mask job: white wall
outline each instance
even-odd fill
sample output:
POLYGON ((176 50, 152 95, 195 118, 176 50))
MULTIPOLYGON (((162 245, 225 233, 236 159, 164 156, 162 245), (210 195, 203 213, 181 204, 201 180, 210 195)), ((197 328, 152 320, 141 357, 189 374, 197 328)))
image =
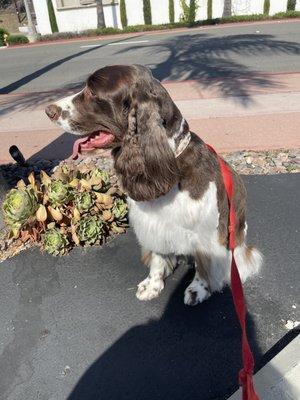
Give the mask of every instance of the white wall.
POLYGON ((52 33, 49 19, 47 5, 47 1, 45 0, 33 0, 34 7, 36 15, 37 25, 39 33, 43 35, 45 34, 52 33))
MULTIPOLYGON (((72 9, 58 10, 54 7, 59 32, 78 31, 82 31, 88 29, 92 29, 97 27, 97 18, 96 7, 76 8, 72 9)), ((53 0, 51 0, 55 3, 57 3, 53 0)))
POLYGON ((142 0, 126 0, 126 5, 127 19, 128 25, 137 25, 144 24, 143 11, 143 4, 142 0))
MULTIPOLYGON (((97 20, 96 7, 86 7, 62 10, 56 10, 56 1, 52 0, 57 20, 58 27, 60 32, 73 31, 80 31, 97 27, 97 20)), ((262 13, 264 0, 232 0, 232 15, 257 14, 262 13)), ((143 9, 143 0, 126 0, 126 6, 128 25, 137 25, 144 24, 143 9)), ((34 5, 37 18, 38 28, 41 34, 51 33, 51 29, 49 20, 46 0, 33 0, 34 5)), ((168 0, 151 0, 152 22, 154 24, 168 23, 169 19, 168 0)), ((104 6, 104 14, 107 27, 121 27, 119 4, 112 6, 104 6)), ((270 0, 270 15, 286 10, 287 0, 270 0)), ((221 18, 223 13, 224 0, 213 0, 212 9, 212 14, 213 18, 221 18)), ((202 20, 207 18, 207 0, 198 0, 199 7, 196 16, 196 20, 202 20)), ((180 5, 180 0, 174 0, 174 8, 175 22, 179 22, 182 11, 180 5)), ((300 0, 297 0, 296 10, 300 11, 300 0)))
POLYGON ((275 13, 286 11, 287 4, 287 0, 270 0, 270 15, 277 14, 275 13))

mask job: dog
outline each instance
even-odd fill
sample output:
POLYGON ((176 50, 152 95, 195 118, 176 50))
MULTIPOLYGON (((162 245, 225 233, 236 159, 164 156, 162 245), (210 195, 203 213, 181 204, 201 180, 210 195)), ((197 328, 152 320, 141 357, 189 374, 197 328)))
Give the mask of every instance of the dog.
MULTIPOLYGON (((157 297, 164 288, 165 280, 175 269, 177 256, 192 256, 195 264, 195 276, 184 292, 184 304, 195 305, 204 301, 214 292, 219 291, 230 282, 231 253, 228 248, 228 227, 229 205, 217 157, 196 134, 190 131, 188 124, 166 90, 145 66, 137 65, 113 65, 99 69, 89 77, 83 90, 78 93, 60 100, 48 106, 45 111, 49 118, 68 132, 86 137, 86 146, 111 148, 115 170, 121 185, 128 197, 129 211, 129 218, 142 249, 142 260, 150 269, 149 275, 138 286, 136 297, 141 300, 149 300, 157 297)), ((231 169, 233 175, 234 189, 233 203, 236 211, 236 247, 233 253, 243 282, 250 276, 257 273, 262 263, 262 255, 257 249, 246 244, 246 190, 240 177, 231 169)))

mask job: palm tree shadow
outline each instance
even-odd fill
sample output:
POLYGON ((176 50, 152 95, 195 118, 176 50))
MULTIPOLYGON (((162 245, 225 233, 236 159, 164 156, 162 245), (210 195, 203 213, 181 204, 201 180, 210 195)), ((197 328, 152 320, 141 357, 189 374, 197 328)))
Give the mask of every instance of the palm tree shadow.
MULTIPOLYGON (((168 55, 164 61, 151 67, 155 77, 161 80, 182 80, 191 79, 203 88, 216 88, 223 97, 234 96, 236 101, 247 107, 252 103, 252 95, 255 90, 271 88, 277 88, 281 85, 265 74, 260 73, 234 60, 237 55, 244 56, 276 54, 296 55, 300 53, 300 47, 298 43, 275 39, 273 35, 253 34, 247 34, 229 35, 221 37, 213 37, 207 34, 187 35, 187 34, 147 46, 149 56, 156 54, 168 55)), ((118 54, 129 53, 135 51, 140 47, 136 46, 120 50, 118 54)))
MULTIPOLYGON (((240 343, 240 330, 235 315, 231 298, 230 290, 226 289, 224 293, 215 295, 201 305, 194 308, 189 308, 183 304, 182 297, 184 289, 191 278, 189 271, 183 279, 171 297, 161 319, 152 321, 144 325, 136 326, 127 332, 90 366, 81 378, 67 400, 90 400, 94 399, 113 400, 121 399, 160 400, 176 400, 201 398, 202 400, 223 399, 225 395, 230 394, 237 388, 237 381, 238 371, 241 366, 240 343)), ((261 352, 255 338, 255 327, 250 315, 248 321, 248 329, 250 341, 256 357, 260 358, 261 352)))

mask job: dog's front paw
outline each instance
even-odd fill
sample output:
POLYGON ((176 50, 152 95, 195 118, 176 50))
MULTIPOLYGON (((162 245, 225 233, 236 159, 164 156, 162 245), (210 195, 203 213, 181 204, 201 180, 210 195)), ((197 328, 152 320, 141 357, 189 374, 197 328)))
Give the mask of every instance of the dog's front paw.
POLYGON ((140 300, 144 300, 144 301, 153 299, 159 296, 160 292, 163 290, 164 286, 164 281, 161 279, 154 279, 147 278, 141 282, 138 286, 138 289, 136 293, 136 297, 140 300))
POLYGON ((186 289, 184 295, 184 303, 187 305, 194 306, 202 302, 208 298, 211 294, 205 281, 201 279, 197 279, 192 282, 186 289))

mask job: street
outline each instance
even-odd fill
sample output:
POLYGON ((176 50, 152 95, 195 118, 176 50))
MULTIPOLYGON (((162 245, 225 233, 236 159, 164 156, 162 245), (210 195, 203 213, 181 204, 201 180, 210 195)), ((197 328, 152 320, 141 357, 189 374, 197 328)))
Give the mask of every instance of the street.
POLYGON ((141 33, 132 35, 132 39, 119 37, 107 40, 72 42, 65 44, 48 44, 23 48, 16 48, 0 51, 1 94, 50 90, 61 88, 81 87, 87 76, 95 70, 110 64, 125 64, 140 63, 150 67, 157 78, 161 80, 173 80, 192 79, 199 80, 206 85, 210 85, 210 79, 230 77, 231 85, 224 84, 224 93, 230 95, 247 93, 247 87, 233 89, 233 83, 242 77, 248 79, 247 85, 256 83, 258 73, 284 73, 300 71, 300 23, 296 21, 288 22, 281 21, 274 23, 263 23, 229 27, 225 26, 190 29, 179 33, 170 32, 153 34, 141 33))

